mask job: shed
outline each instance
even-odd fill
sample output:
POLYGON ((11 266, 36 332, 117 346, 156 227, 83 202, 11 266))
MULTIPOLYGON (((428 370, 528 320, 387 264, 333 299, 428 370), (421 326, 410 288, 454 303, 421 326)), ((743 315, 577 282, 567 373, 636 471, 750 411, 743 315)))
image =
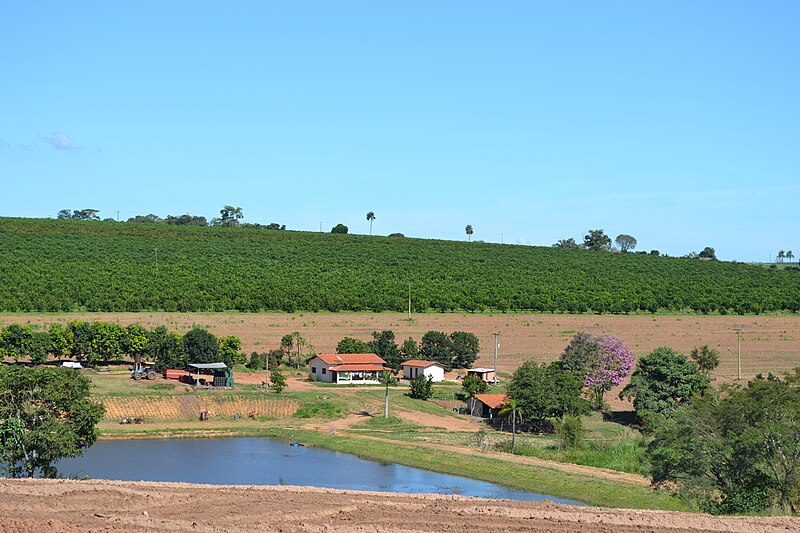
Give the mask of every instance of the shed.
MULTIPOLYGON (((216 363, 207 363, 189 364, 188 366, 198 370, 211 370, 213 374, 213 381, 211 386, 216 387, 227 387, 232 388, 234 384, 233 372, 222 362, 216 363)), ((199 383, 199 376, 195 380, 197 385, 199 383)))
POLYGON ((426 378, 431 377, 433 382, 440 382, 444 381, 444 375, 445 369, 443 365, 435 361, 419 360, 408 360, 401 364, 404 379, 412 380, 422 373, 426 378))
POLYGON ((483 381, 487 383, 497 383, 498 381, 496 377, 496 370, 492 368, 473 368, 467 370, 467 376, 474 375, 478 377, 483 381))
POLYGON ((482 418, 493 418, 497 417, 502 407, 508 403, 509 398, 506 394, 500 393, 488 393, 484 394, 477 394, 474 398, 468 401, 468 411, 475 416, 482 418))

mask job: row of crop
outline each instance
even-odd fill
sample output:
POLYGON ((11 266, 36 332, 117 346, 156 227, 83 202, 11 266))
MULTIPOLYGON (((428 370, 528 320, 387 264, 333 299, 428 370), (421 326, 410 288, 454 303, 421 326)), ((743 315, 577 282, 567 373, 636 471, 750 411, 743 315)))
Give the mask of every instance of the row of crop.
POLYGON ((135 311, 153 309, 176 311, 343 310, 406 310, 410 288, 415 310, 527 310, 547 312, 623 312, 691 309, 702 312, 716 311, 737 313, 800 309, 800 275, 794 270, 771 270, 742 264, 571 250, 440 241, 288 232, 262 232, 237 229, 13 219, 0 219, 0 309, 10 311, 135 311))

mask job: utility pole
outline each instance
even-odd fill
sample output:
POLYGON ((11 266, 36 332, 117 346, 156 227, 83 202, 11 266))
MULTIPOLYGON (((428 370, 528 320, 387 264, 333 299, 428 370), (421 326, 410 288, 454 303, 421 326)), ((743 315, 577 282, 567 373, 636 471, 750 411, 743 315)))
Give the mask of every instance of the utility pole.
POLYGON ((412 319, 412 312, 411 291, 411 285, 409 282, 408 301, 408 320, 411 321, 412 319))
POLYGON ((265 388, 265 393, 269 392, 269 352, 265 353, 265 364, 266 376, 264 384, 265 388))
POLYGON ((493 333, 494 341, 494 364, 495 380, 497 380, 497 362, 499 342, 498 336, 499 338, 500 333, 493 333))
POLYGON ((737 379, 740 380, 742 379, 741 370, 741 333, 743 329, 743 325, 736 325, 734 328, 737 334, 737 342, 738 346, 737 353, 737 379))

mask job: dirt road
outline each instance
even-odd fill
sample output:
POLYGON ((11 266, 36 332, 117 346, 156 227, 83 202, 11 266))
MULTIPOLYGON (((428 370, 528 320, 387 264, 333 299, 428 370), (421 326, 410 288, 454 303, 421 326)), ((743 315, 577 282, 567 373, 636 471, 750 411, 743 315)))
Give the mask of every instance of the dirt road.
POLYGON ((480 531, 612 532, 616 533, 639 532, 667 533, 701 531, 755 533, 773 533, 800 530, 800 518, 720 518, 684 513, 617 510, 559 505, 548 502, 528 502, 467 498, 458 496, 416 495, 292 487, 220 486, 141 482, 49 480, 0 480, 0 532, 52 531, 65 533, 95 531, 137 532, 142 531, 242 532, 249 531, 319 532, 324 531, 451 531, 455 532, 480 531))

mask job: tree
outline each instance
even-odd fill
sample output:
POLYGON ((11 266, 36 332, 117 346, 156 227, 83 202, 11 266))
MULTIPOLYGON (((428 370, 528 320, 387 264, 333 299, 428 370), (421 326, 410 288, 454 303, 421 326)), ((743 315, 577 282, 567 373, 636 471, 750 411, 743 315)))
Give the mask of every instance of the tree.
POLYGON ((397 238, 403 238, 406 236, 402 233, 392 233, 388 235, 388 237, 397 238))
POLYGON ((143 353, 146 358, 155 362, 156 369, 159 371, 170 368, 177 369, 182 369, 186 367, 187 363, 187 356, 184 347, 183 339, 179 333, 175 332, 169 332, 165 326, 158 326, 147 332, 147 343, 143 353))
POLYGON ((785 254, 785 258, 791 263, 791 261, 794 257, 793 253, 791 250, 787 250, 785 254))
POLYGON ((372 347, 371 343, 350 337, 346 337, 337 343, 336 349, 336 353, 341 354, 355 354, 372 353, 372 347))
POLYGON ((1 474, 13 477, 56 477, 58 472, 54 465, 61 458, 79 456, 97 440, 97 434, 95 427, 104 414, 103 404, 90 400, 90 380, 81 373, 66 369, 42 368, 27 368, 3 365, 0 369, 0 464, 1 474))
POLYGON ((134 323, 127 326, 124 338, 123 339, 123 348, 124 352, 133 357, 136 362, 140 361, 143 354, 146 349, 148 340, 147 335, 147 330, 139 324, 134 323))
MULTIPOLYGON (((218 341, 215 335, 202 328, 196 326, 184 335, 183 340, 184 350, 186 354, 188 364, 198 364, 219 362, 219 348, 218 341)), ((230 361, 223 361, 227 364, 230 368, 230 361)))
POLYGON ((138 215, 134 217, 129 218, 126 222, 131 223, 157 223, 162 222, 161 218, 154 214, 150 214, 146 215, 138 215))
POLYGON ((585 375, 584 386, 588 388, 593 398, 593 408, 600 409, 604 404, 603 395, 615 386, 621 383, 628 377, 634 362, 634 358, 622 340, 608 335, 603 335, 595 339, 599 348, 596 359, 590 361, 585 375))
POLYGON ((612 240, 604 233, 603 229, 591 230, 590 228, 587 235, 584 236, 584 248, 595 251, 608 251, 612 240))
POLYGON ((48 353, 52 350, 52 344, 50 336, 47 331, 39 331, 33 330, 28 352, 31 363, 38 364, 42 364, 46 362, 48 353))
POLYGON ((452 367, 452 360, 453 346, 452 341, 445 333, 436 331, 428 331, 422 337, 419 353, 425 358, 439 363, 443 365, 448 372, 452 367))
POLYGON ((746 387, 725 385, 717 391, 711 390, 688 405, 675 410, 674 416, 655 428, 654 437, 647 454, 652 467, 653 483, 672 482, 689 489, 702 498, 706 510, 719 513, 760 513, 773 506, 796 513, 800 504, 800 368, 782 380, 771 375, 766 378, 759 376, 748 383, 746 387))
POLYGON ((75 220, 94 221, 101 220, 97 214, 100 210, 92 209, 84 209, 82 210, 76 210, 72 212, 71 219, 75 220))
POLYGON ((698 349, 697 347, 693 348, 690 354, 691 359, 696 363, 700 372, 704 375, 709 376, 713 370, 715 370, 719 364, 720 360, 718 351, 709 347, 708 345, 704 345, 698 349))
POLYGON ((465 228, 465 231, 468 237, 468 241, 471 241, 471 237, 473 234, 473 228, 471 224, 467 224, 465 228))
POLYGON ((473 374, 465 377, 462 381, 462 388, 472 402, 471 401, 472 409, 471 414, 474 413, 475 403, 474 398, 475 400, 476 395, 485 393, 488 389, 488 385, 479 377, 473 374))
POLYGON ((12 357, 16 362, 21 357, 27 356, 30 350, 33 339, 33 332, 29 326, 22 326, 18 324, 12 324, 0 330, 0 360, 6 357, 12 357))
POLYGON ((716 260, 715 249, 711 247, 705 247, 698 255, 699 258, 704 259, 716 260))
POLYGON ((53 323, 49 328, 50 344, 50 354, 56 358, 60 358, 70 354, 73 341, 73 334, 71 330, 57 323, 53 323))
POLYGON ((232 227, 240 225, 240 219, 244 218, 243 212, 241 207, 236 207, 228 205, 225 205, 220 211, 219 225, 232 227))
POLYGON ((72 217, 72 211, 69 209, 63 209, 57 212, 57 219, 62 220, 67 219, 71 219, 72 217))
POLYGON ((777 253, 776 258, 776 262, 780 263, 784 263, 783 262, 785 258, 785 251, 783 250, 781 250, 777 253))
POLYGON ((433 377, 422 374, 418 374, 410 383, 410 391, 409 396, 414 399, 426 400, 430 399, 433 393, 433 377))
POLYGON ((451 333, 450 338, 452 345, 452 368, 471 368, 478 355, 479 349, 479 340, 473 333, 459 331, 451 333))
POLYGON ((385 395, 384 414, 384 418, 389 418, 389 385, 395 383, 396 381, 394 374, 391 370, 386 369, 379 372, 380 381, 384 382, 385 386, 385 395))
POLYGON ((555 248, 572 249, 576 249, 580 248, 574 238, 570 238, 566 239, 561 239, 551 246, 555 248))
POLYGON ((232 367, 234 364, 244 364, 245 360, 245 354, 241 352, 242 344, 238 336, 225 336, 219 338, 218 343, 220 358, 232 367), (226 362, 230 360, 230 364, 226 362))
POLYGON ((581 397, 582 382, 566 369, 557 361, 547 365, 543 364, 539 365, 534 360, 528 360, 515 371, 508 386, 508 395, 516 400, 521 409, 526 413, 529 419, 541 420, 552 417, 560 417, 566 413, 577 414, 584 410, 585 404, 581 397))
POLYGON ((638 417, 646 419, 652 412, 669 417, 680 405, 689 402, 693 396, 704 393, 710 382, 710 378, 702 374, 696 364, 687 360, 685 356, 667 347, 662 347, 641 358, 628 384, 620 393, 620 399, 633 399, 633 405, 638 417))
POLYGON ((511 453, 515 455, 515 445, 516 425, 517 419, 521 424, 523 412, 514 398, 508 400, 507 404, 502 408, 498 414, 501 416, 510 416, 512 424, 512 442, 511 453))
MULTIPOLYGON (((373 340, 369 345, 368 353, 371 351, 386 361, 387 365, 396 371, 400 369, 402 358, 400 351, 395 341, 395 335, 393 331, 389 330, 385 330, 380 332, 372 331, 373 340)), ((363 352, 355 352, 358 353, 365 353, 363 352)))
POLYGON ((370 225, 370 235, 372 235, 372 224, 376 217, 375 216, 374 212, 370 211, 369 211, 366 216, 367 221, 369 221, 370 225))
POLYGON ((598 409, 602 407, 604 394, 616 385, 622 383, 629 374, 633 364, 633 357, 622 340, 608 335, 596 336, 587 333, 581 332, 576 334, 561 356, 561 363, 563 368, 573 373, 575 377, 581 380, 592 396, 592 407, 598 409))
POLYGON ((626 252, 630 250, 634 250, 637 244, 637 240, 632 236, 624 234, 620 234, 615 238, 615 242, 619 248, 622 253, 626 252))
POLYGON ((125 351, 125 345, 127 338, 127 331, 119 323, 101 322, 94 322, 91 326, 93 331, 87 355, 90 364, 95 364, 101 362, 106 365, 111 361, 121 361, 125 351))
POLYGON ((295 369, 299 368, 301 359, 302 347, 306 345, 306 340, 300 332, 293 332, 291 335, 296 347, 296 357, 294 365, 295 369))
POLYGON ((411 336, 405 340, 400 348, 400 352, 403 361, 405 361, 419 358, 419 346, 415 340, 411 336))
POLYGON ((271 388, 277 393, 281 393, 287 385, 286 378, 282 372, 274 370, 270 372, 271 388))
POLYGON ((343 224, 340 223, 338 224, 332 228, 331 233, 334 234, 347 234, 349 230, 347 226, 343 224))

